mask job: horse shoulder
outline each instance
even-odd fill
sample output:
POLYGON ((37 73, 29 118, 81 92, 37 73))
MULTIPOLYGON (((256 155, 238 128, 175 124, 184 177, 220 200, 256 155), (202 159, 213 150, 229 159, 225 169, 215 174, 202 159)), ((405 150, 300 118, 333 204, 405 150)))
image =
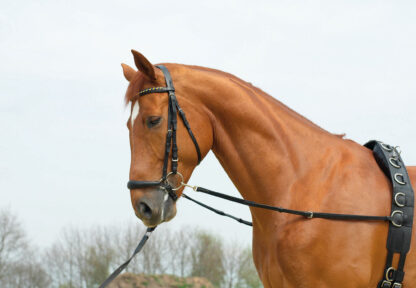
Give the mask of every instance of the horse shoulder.
POLYGON ((410 179, 411 182, 414 190, 416 190, 416 166, 408 166, 407 168, 410 179))

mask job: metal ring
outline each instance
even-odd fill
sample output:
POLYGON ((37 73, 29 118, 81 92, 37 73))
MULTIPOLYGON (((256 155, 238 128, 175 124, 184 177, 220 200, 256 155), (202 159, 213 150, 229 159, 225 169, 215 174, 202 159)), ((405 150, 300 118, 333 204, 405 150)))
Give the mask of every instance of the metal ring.
POLYGON ((394 179, 397 183, 402 185, 406 185, 406 181, 405 183, 404 180, 404 175, 400 173, 395 173, 394 178, 394 179), (403 178, 402 179, 403 181, 399 180, 398 178, 399 176, 403 178))
POLYGON ((398 154, 401 154, 402 152, 400 146, 395 146, 394 148, 398 154))
POLYGON ((182 174, 178 172, 175 173, 171 172, 167 174, 166 178, 166 182, 171 186, 173 185, 169 182, 169 176, 174 175, 178 175, 180 178, 179 186, 175 187, 172 187, 172 190, 175 191, 176 191, 183 187, 184 178, 182 174))
POLYGON ((392 280, 393 282, 393 278, 394 277, 390 278, 390 272, 394 273, 395 269, 393 267, 389 267, 386 271, 385 278, 386 280, 391 282, 392 280))
POLYGON ((393 148, 389 145, 385 144, 381 142, 379 142, 381 146, 384 150, 389 152, 393 151, 393 148))
MULTIPOLYGON (((394 198, 395 202, 398 207, 404 207, 405 205, 406 204, 402 204, 398 201, 397 197, 400 196, 406 197, 404 196, 406 195, 402 192, 399 192, 395 194, 394 198)), ((405 202, 406 202, 406 198, 405 198, 405 202)))
POLYGON ((398 164, 396 164, 400 162, 399 161, 397 158, 391 157, 389 159, 390 164, 394 167, 398 169, 399 169, 402 167, 398 164))
POLYGON ((397 210, 396 210, 392 212, 391 217, 391 223, 396 227, 402 227, 402 224, 399 224, 395 222, 393 216, 394 218, 394 215, 398 213, 403 215, 404 214, 403 211, 397 210))

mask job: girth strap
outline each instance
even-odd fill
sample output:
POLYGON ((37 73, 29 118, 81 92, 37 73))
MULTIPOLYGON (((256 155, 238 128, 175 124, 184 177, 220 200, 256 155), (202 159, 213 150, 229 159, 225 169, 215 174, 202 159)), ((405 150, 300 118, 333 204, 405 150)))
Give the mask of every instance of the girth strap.
POLYGON ((389 145, 376 141, 371 141, 364 145, 373 151, 374 156, 377 162, 384 173, 391 180, 393 191, 391 209, 391 221, 389 225, 389 229, 387 241, 387 245, 388 253, 383 278, 379 283, 379 287, 384 288, 401 288, 404 277, 404 268, 406 256, 410 248, 413 222, 414 198, 414 192, 404 163, 397 149, 389 145), (396 270, 392 266, 392 260, 395 253, 400 254, 399 264, 396 270))

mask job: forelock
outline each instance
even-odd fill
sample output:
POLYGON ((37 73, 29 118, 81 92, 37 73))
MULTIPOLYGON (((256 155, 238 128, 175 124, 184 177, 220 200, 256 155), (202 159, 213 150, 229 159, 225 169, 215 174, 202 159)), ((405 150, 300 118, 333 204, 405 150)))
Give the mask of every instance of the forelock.
POLYGON ((142 90, 145 82, 146 78, 142 73, 136 73, 136 74, 130 83, 127 89, 125 96, 125 103, 126 105, 131 101, 137 98, 138 96, 139 91, 142 90))

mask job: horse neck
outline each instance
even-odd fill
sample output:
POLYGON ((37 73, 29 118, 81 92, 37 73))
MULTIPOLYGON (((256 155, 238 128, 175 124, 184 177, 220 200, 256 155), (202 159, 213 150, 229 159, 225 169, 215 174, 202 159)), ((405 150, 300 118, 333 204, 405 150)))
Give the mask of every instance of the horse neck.
POLYGON ((345 142, 338 137, 325 131, 259 89, 231 75, 216 71, 208 70, 209 77, 198 81, 198 98, 209 112, 212 124, 214 137, 212 150, 231 179, 243 197, 249 200, 278 205, 283 205, 291 201, 287 190, 309 174, 316 173, 317 167, 328 165, 329 158, 337 153, 333 143, 345 142))

